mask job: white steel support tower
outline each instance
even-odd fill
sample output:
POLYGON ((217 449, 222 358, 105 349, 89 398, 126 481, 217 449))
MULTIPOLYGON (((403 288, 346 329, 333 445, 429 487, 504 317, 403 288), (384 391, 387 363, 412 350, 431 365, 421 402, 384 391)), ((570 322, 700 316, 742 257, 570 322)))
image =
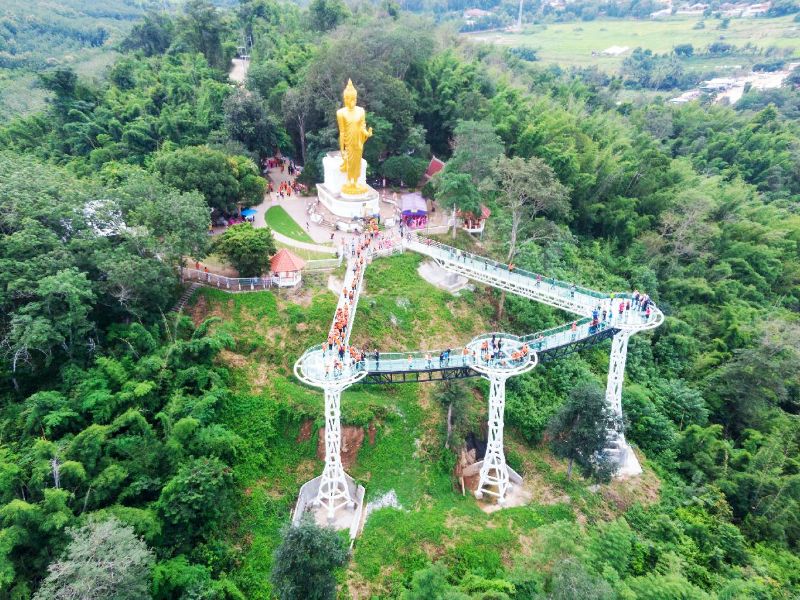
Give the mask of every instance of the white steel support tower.
MULTIPOLYGON (((622 392, 627 352, 628 342, 632 332, 628 330, 621 330, 613 336, 610 357, 606 393, 606 402, 613 412, 621 421, 623 416, 622 405, 622 392)), ((614 455, 618 464, 617 476, 638 475, 643 471, 633 451, 627 443, 622 429, 615 432, 616 438, 608 450, 609 454, 614 455)))
POLYGON ((351 509, 355 507, 355 503, 350 493, 341 459, 341 414, 340 410, 342 387, 334 386, 324 387, 325 421, 325 464, 320 483, 318 493, 314 501, 314 505, 326 508, 328 521, 333 522, 336 510, 344 506, 351 509))
MULTIPOLYGON (((505 386, 507 378, 527 372, 534 368, 538 362, 538 356, 533 352, 526 352, 524 358, 518 358, 516 362, 480 360, 471 367, 489 381, 490 385, 488 416, 488 435, 486 451, 481 465, 478 485, 474 494, 479 500, 486 494, 496 497, 498 504, 503 505, 506 499, 506 495, 512 486, 512 479, 520 483, 521 477, 515 473, 513 478, 506 463, 504 451, 504 426, 505 386)), ((505 343, 504 347, 509 355, 521 349, 523 344, 518 337, 507 334, 493 334, 492 339, 498 338, 505 343)), ((490 336, 480 336, 469 343, 472 347, 480 349, 481 345, 490 336)))
POLYGON ((488 424, 488 440, 484 460, 480 472, 479 483, 475 493, 479 500, 486 493, 497 497, 500 504, 504 504, 506 493, 510 487, 508 468, 506 464, 503 445, 505 394, 505 386, 507 375, 495 372, 485 377, 489 380, 490 386, 488 424))

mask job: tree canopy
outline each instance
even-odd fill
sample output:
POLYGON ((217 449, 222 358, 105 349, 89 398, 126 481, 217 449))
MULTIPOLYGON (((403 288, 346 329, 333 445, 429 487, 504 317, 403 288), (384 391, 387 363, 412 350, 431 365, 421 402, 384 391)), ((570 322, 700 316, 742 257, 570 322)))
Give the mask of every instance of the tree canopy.
POLYGON ((305 520, 295 527, 287 527, 283 530, 281 544, 275 551, 272 581, 281 600, 293 600, 306 597, 311 600, 328 600, 336 597, 336 582, 333 571, 347 563, 347 552, 337 534, 331 528, 321 528, 309 520, 305 520))
POLYGON ((255 228, 249 223, 241 223, 230 227, 214 241, 214 250, 222 255, 227 257, 242 277, 259 276, 269 270, 269 258, 275 253, 276 249, 271 231, 267 228, 255 228))

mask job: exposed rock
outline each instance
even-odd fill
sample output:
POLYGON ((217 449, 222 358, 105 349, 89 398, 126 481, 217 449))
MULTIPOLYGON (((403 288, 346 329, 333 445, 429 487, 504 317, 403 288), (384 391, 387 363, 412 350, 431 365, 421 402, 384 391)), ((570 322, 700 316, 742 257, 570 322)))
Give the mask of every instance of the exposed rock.
POLYGON ((369 517, 370 513, 383 508, 390 507, 401 510, 403 509, 398 499, 394 490, 391 490, 378 498, 370 502, 368 502, 365 508, 365 519, 369 517))

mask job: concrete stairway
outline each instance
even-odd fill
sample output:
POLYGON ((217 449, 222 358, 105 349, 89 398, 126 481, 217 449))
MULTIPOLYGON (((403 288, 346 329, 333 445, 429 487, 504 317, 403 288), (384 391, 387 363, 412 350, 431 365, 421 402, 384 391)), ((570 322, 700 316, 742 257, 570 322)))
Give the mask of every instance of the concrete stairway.
POLYGON ((186 288, 172 309, 172 312, 180 313, 186 304, 192 296, 196 290, 200 287, 200 283, 194 282, 186 288))

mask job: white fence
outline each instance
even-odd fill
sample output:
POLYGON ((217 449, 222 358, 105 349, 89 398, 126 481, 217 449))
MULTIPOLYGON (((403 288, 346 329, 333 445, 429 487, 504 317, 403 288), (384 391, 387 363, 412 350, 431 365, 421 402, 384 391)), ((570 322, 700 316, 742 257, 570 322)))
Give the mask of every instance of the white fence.
MULTIPOLYGON (((297 284, 297 277, 282 277, 272 274, 262 277, 238 278, 228 277, 192 268, 182 268, 181 277, 183 281, 197 282, 203 285, 231 291, 256 291, 279 287, 289 287, 297 284)), ((303 273, 317 273, 334 270, 342 264, 342 256, 337 258, 314 260, 308 260, 302 270, 303 273)))
POLYGON ((334 270, 340 266, 341 266, 343 260, 341 252, 338 258, 311 260, 307 261, 303 269, 304 272, 317 272, 321 271, 334 270))
POLYGON ((251 291, 262 290, 278 286, 277 278, 270 277, 234 278, 219 275, 195 269, 187 268, 183 268, 181 274, 182 280, 197 282, 203 285, 233 291, 251 291))

